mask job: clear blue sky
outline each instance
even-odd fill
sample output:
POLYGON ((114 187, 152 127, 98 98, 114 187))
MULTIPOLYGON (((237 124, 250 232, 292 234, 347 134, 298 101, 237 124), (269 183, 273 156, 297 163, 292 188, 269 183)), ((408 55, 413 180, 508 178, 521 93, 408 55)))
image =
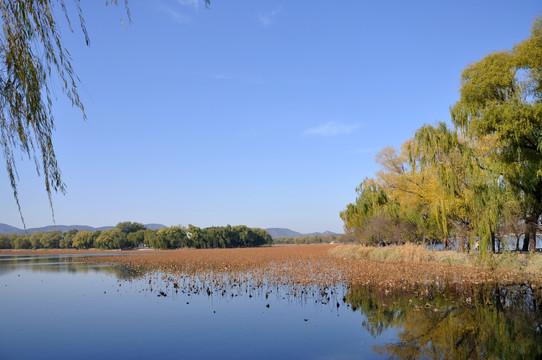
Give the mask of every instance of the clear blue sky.
MULTIPOLYGON (((60 21, 65 44, 73 56, 73 64, 81 81, 80 90, 88 118, 85 123, 57 91, 55 148, 68 193, 53 196, 56 224, 114 225, 120 221, 205 226, 245 224, 256 227, 286 227, 300 232, 327 231, 343 232, 339 212, 356 197, 355 186, 378 170, 373 157, 385 146, 398 147, 423 124, 449 120, 449 108, 458 98, 460 72, 470 63, 493 51, 508 49, 528 36, 533 19, 542 12, 540 1, 295 1, 214 1, 208 10, 201 0, 131 0, 132 25, 127 25, 123 7, 105 7, 103 1, 82 1, 82 6, 92 44, 87 48, 74 16, 74 34, 60 21)), ((32 161, 19 160, 20 198, 27 228, 53 224, 42 178, 36 175, 32 161)), ((3 165, 0 169, 0 222, 22 227, 3 165)))

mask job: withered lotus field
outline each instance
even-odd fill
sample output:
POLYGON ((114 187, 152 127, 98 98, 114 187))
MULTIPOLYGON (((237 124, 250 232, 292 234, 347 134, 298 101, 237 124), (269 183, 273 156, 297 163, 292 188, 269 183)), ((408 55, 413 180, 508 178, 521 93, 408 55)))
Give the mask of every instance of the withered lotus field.
POLYGON ((249 283, 256 287, 273 284, 296 286, 314 286, 324 289, 342 284, 350 286, 362 286, 369 290, 385 294, 395 294, 427 289, 434 291, 455 289, 467 296, 473 290, 482 285, 506 286, 528 282, 538 288, 537 279, 526 279, 525 274, 516 271, 496 270, 480 267, 466 267, 431 263, 409 262, 389 262, 361 259, 343 258, 331 255, 329 251, 337 245, 300 245, 298 246, 279 246, 256 248, 218 249, 188 249, 164 251, 134 252, 123 252, 124 256, 101 256, 85 258, 81 261, 123 264, 139 272, 159 272, 175 286, 179 286, 179 280, 191 276, 196 276, 204 284, 210 284, 216 287, 223 286, 224 282, 249 283))

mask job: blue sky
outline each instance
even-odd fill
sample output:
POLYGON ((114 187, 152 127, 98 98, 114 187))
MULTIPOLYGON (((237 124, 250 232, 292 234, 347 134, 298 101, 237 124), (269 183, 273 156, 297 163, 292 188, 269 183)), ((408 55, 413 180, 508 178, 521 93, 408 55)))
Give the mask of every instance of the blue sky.
MULTIPOLYGON (((508 49, 529 36, 532 21, 542 11, 539 1, 381 1, 377 2, 277 1, 213 1, 209 10, 201 0, 132 0, 129 4, 133 22, 129 25, 122 7, 104 6, 102 1, 85 1, 82 5, 92 45, 85 47, 82 32, 74 26, 73 34, 60 20, 65 45, 73 55, 73 64, 81 82, 79 89, 88 118, 85 122, 57 90, 55 148, 68 193, 53 195, 56 224, 113 225, 120 221, 205 226, 245 224, 256 227, 286 227, 300 232, 327 231, 343 232, 339 212, 356 197, 355 188, 366 177, 373 176, 378 169, 373 158, 385 146, 398 147, 423 124, 449 120, 449 106, 457 100, 461 70, 492 51, 508 49)), ((42 178, 37 176, 31 160, 18 161, 20 200, 27 227, 46 226, 53 222, 42 178)), ((4 166, 0 170, 0 222, 22 227, 4 166)))

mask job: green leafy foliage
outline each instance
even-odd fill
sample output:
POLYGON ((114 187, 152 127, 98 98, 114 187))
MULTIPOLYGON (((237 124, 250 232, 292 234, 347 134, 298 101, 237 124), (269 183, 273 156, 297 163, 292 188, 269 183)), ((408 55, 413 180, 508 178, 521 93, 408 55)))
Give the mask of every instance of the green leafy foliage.
POLYGON ((495 52, 468 66, 461 76, 460 100, 450 108, 454 129, 449 129, 446 124, 425 125, 417 131, 414 138, 406 141, 400 154, 389 148, 385 149, 376 157, 382 168, 375 179, 367 179, 360 185, 355 203, 349 204, 341 214, 346 230, 358 234, 361 240, 371 243, 383 242, 388 243, 419 242, 420 238, 441 241, 448 247, 453 241, 460 250, 468 250, 478 244, 483 252, 487 250, 496 251, 499 241, 503 242, 506 233, 513 233, 517 240, 525 233, 524 250, 535 250, 535 240, 542 212, 542 18, 536 18, 530 37, 509 51, 495 52))
MULTIPOLYGON (((18 196, 16 158, 19 151, 34 161, 37 173, 43 175, 45 187, 52 210, 52 191, 65 193, 65 187, 57 161, 52 139, 55 123, 53 108, 56 86, 60 85, 60 89, 74 107, 79 109, 85 119, 85 111, 78 92, 78 79, 72 66, 70 52, 64 47, 55 14, 55 9, 63 14, 71 28, 70 18, 74 15, 69 13, 64 0, 15 0, 0 2, 0 13, 2 24, 0 35, 0 144, 15 200, 24 223, 18 196)), ((79 1, 74 1, 78 19, 87 45, 90 41, 86 29, 79 1)), ((117 5, 117 0, 105 1, 117 5)), ((128 18, 129 12, 125 1, 128 18)))
POLYGON ((212 248, 253 247, 271 245, 273 241, 271 237, 264 229, 256 228, 250 228, 244 225, 219 227, 201 228, 191 225, 187 228, 180 226, 165 227, 159 230, 146 229, 144 225, 136 222, 120 222, 115 228, 102 231, 73 230, 63 233, 59 231, 43 232, 35 232, 31 235, 24 235, 10 234, 0 235, 0 249, 15 249, 66 248, 83 249, 98 248, 107 250, 116 249, 131 249, 142 246, 146 246, 153 249, 212 248))

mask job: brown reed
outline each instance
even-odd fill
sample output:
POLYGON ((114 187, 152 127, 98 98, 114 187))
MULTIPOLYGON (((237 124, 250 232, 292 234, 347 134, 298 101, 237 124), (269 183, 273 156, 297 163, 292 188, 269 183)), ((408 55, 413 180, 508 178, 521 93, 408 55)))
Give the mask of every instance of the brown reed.
POLYGON ((528 282, 537 287, 542 286, 541 277, 526 271, 512 268, 483 266, 471 262, 465 267, 460 258, 451 252, 435 252, 421 253, 417 249, 405 247, 389 248, 387 254, 380 249, 359 247, 358 250, 341 245, 301 245, 297 246, 278 246, 258 248, 220 249, 190 249, 151 251, 115 251, 106 253, 124 254, 121 256, 101 256, 84 258, 77 261, 122 264, 141 271, 155 271, 179 277, 196 275, 208 282, 218 282, 225 278, 234 279, 239 282, 253 282, 256 286, 272 283, 291 285, 330 287, 338 284, 359 285, 384 293, 410 292, 415 289, 428 288, 437 289, 447 287, 462 289, 486 285, 510 285, 528 282))

